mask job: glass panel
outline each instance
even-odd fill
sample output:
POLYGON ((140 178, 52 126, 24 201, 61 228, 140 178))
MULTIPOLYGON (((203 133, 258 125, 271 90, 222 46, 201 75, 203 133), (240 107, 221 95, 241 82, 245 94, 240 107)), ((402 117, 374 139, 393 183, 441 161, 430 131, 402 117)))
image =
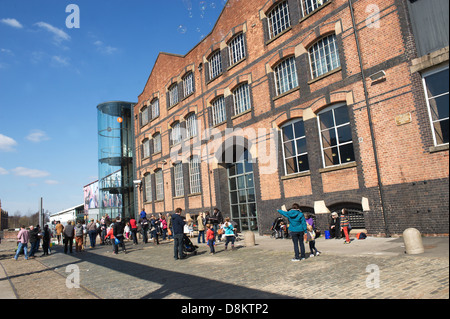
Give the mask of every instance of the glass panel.
POLYGON ((445 93, 445 92, 449 92, 449 70, 447 67, 447 69, 437 73, 427 76, 425 79, 427 87, 428 94, 428 98, 445 93))
POLYGON ((338 128, 338 132, 339 142, 340 144, 353 141, 352 140, 352 136, 351 127, 350 125, 346 125, 346 126, 338 128))
POLYGON ((244 231, 249 230, 249 228, 248 219, 241 219, 241 230, 244 231))
POLYGON ((254 204, 248 204, 247 207, 248 211, 248 215, 251 217, 255 218, 256 216, 256 205, 254 204))
POLYGON ((238 188, 239 189, 245 189, 245 177, 243 176, 239 176, 238 178, 237 176, 238 188))
POLYGON ((297 158, 293 157, 291 158, 286 160, 286 173, 289 174, 297 173, 298 171, 296 159, 297 158))
POLYGON ((236 218, 232 217, 232 221, 235 222, 236 222, 237 226, 236 224, 236 229, 239 231, 241 231, 241 220, 236 218))
POLYGON ((295 155, 295 143, 293 139, 292 141, 286 142, 284 143, 285 157, 287 158, 291 157, 295 155))
POLYGON ((325 162, 325 166, 331 166, 339 164, 339 160, 337 147, 332 147, 334 148, 325 149, 324 152, 325 162))
POLYGON ((247 188, 251 188, 254 187, 254 178, 253 174, 249 174, 247 175, 246 176, 247 188))
POLYGON ((246 203, 247 201, 246 191, 244 190, 239 190, 239 203, 246 203))
POLYGON ((288 125, 288 126, 283 127, 283 141, 288 141, 294 139, 293 129, 292 125, 288 125))
POLYGON ((347 123, 351 122, 350 121, 348 113, 347 106, 344 106, 334 109, 336 125, 338 126, 347 123))
POLYGON ((246 217, 248 216, 247 213, 247 205, 245 204, 240 204, 239 206, 241 219, 242 217, 246 217))
POLYGON ((254 218, 250 218, 252 219, 249 219, 249 228, 251 231, 255 231, 258 230, 257 221, 258 220, 254 218))
POLYGON ((238 220, 235 220, 239 218, 239 209, 237 205, 232 205, 231 207, 232 219, 236 221, 238 220))
POLYGON ((436 141, 437 145, 449 143, 449 119, 447 119, 442 121, 436 122, 435 121, 434 126, 436 137, 436 141))
POLYGON ((248 202, 255 202, 256 200, 255 196, 255 192, 253 188, 247 190, 248 198, 248 202))
POLYGON ((346 163, 355 161, 355 159, 353 147, 353 143, 351 143, 339 147, 340 155, 341 159, 341 163, 344 164, 346 163))
POLYGON ((230 191, 238 190, 237 189, 236 178, 230 178, 230 191))
POLYGON ((301 172, 310 170, 309 169, 309 164, 308 157, 307 155, 303 155, 298 157, 298 163, 299 171, 301 172))
POLYGON ((297 140, 297 154, 299 154, 306 153, 307 151, 306 138, 302 138, 302 139, 297 140))
POLYGON ((238 202, 238 193, 236 192, 230 192, 230 198, 231 204, 237 204, 238 202))
POLYGON ((322 134, 322 138, 323 148, 327 148, 328 147, 337 145, 336 134, 334 129, 330 129, 332 130, 323 131, 322 134))
POLYGON ((429 101, 432 119, 434 121, 441 119, 448 118, 449 116, 449 96, 448 94, 437 98, 430 99, 429 101))
POLYGON ((299 121, 295 123, 294 124, 295 136, 298 138, 304 136, 305 136, 304 122, 303 121, 299 121))
POLYGON ((239 175, 244 173, 244 168, 243 163, 236 163, 236 174, 239 175))
POLYGON ((334 127, 334 124, 332 111, 327 111, 327 112, 320 114, 319 118, 321 131, 322 130, 334 127))
POLYGON ((229 175, 230 176, 235 176, 236 174, 236 168, 235 164, 231 164, 228 169, 229 175))

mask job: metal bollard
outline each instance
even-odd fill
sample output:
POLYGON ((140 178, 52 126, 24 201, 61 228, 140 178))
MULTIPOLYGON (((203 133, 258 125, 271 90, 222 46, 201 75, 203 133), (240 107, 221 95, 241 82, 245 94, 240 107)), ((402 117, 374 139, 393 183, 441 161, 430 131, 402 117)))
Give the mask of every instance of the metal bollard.
POLYGON ((408 254, 419 254, 424 253, 424 249, 420 232, 417 229, 413 228, 407 228, 403 233, 403 238, 405 246, 406 252, 408 254))
POLYGON ((255 246, 255 236, 253 232, 251 231, 246 231, 244 235, 244 240, 245 246, 255 246))

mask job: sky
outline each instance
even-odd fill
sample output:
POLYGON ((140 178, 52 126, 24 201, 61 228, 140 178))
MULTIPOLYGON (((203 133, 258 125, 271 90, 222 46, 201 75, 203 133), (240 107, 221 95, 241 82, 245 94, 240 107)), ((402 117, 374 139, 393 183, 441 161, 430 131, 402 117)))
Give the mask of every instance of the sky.
POLYGON ((0 0, 0 197, 2 208, 12 215, 18 214, 27 215, 37 212, 41 196, 46 210, 53 213, 83 204, 83 186, 98 180, 98 160, 97 105, 103 102, 116 100, 136 102, 146 83, 159 52, 166 52, 184 55, 211 32, 227 0, 167 0, 163 1, 149 0, 0 0))

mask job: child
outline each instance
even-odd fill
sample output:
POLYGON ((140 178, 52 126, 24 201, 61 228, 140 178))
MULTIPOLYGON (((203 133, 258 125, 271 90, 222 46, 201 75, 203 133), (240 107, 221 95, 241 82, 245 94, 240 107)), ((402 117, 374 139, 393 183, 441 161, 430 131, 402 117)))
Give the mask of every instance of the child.
POLYGON ((131 231, 130 228, 130 224, 131 223, 127 222, 124 230, 126 239, 129 240, 131 231))
POLYGON ((188 224, 189 236, 190 238, 194 238, 194 233, 193 220, 190 220, 188 224))
POLYGON ((280 223, 279 237, 283 239, 287 238, 287 228, 284 222, 282 220, 280 223))
POLYGON ((209 224, 206 225, 207 231, 207 235, 206 233, 207 240, 207 244, 210 248, 210 254, 214 254, 215 252, 215 247, 214 249, 215 244, 214 240, 215 240, 214 230, 214 226, 209 224))
POLYGON ((315 231, 314 231, 312 226, 308 224, 307 227, 307 242, 309 242, 310 252, 310 257, 318 256, 320 253, 315 246, 315 231))

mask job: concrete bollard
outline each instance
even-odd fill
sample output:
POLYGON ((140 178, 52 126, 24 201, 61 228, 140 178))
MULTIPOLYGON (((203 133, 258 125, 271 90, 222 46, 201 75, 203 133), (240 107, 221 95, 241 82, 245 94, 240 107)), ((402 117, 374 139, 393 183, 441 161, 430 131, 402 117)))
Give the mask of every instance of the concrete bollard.
POLYGON ((251 231, 246 231, 244 235, 244 240, 245 246, 255 246, 255 236, 253 232, 251 231))
POLYGON ((424 249, 420 232, 417 229, 413 228, 407 228, 403 233, 403 238, 405 246, 406 252, 408 254, 419 254, 424 253, 424 249))

